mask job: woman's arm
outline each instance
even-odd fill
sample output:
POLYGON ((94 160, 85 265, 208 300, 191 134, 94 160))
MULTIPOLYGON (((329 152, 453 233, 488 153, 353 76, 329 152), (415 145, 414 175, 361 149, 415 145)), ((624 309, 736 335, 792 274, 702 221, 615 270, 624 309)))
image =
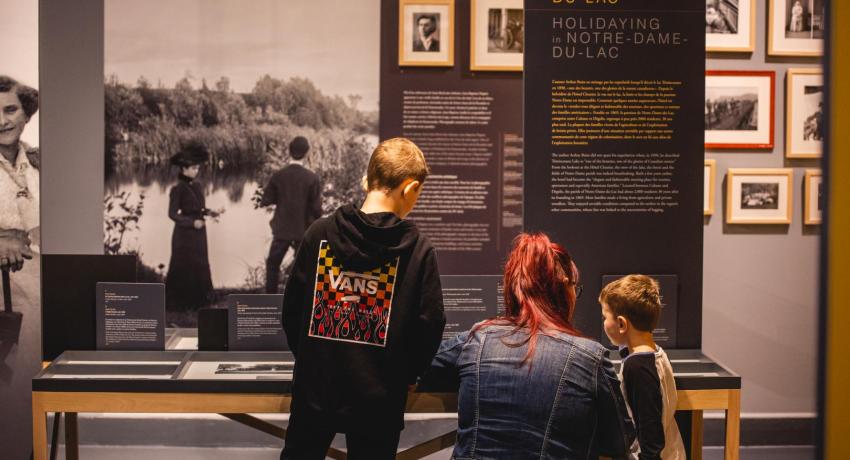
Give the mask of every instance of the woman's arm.
POLYGON ((195 219, 185 216, 180 213, 180 205, 181 191, 179 190, 179 186, 173 186, 169 193, 169 210, 168 214, 170 219, 174 221, 178 226, 190 228, 194 226, 195 219))
POLYGON ((596 370, 597 424, 596 433, 599 433, 599 455, 611 457, 619 457, 628 453, 635 436, 634 426, 626 408, 623 395, 620 389, 620 382, 607 355, 607 350, 599 363, 596 370))

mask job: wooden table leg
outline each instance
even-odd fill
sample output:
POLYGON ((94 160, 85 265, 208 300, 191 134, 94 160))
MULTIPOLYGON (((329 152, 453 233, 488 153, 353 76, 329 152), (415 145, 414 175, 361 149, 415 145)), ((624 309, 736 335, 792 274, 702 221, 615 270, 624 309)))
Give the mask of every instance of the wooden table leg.
POLYGON ((58 456, 59 443, 58 441, 62 416, 62 412, 54 412, 53 421, 50 439, 49 452, 49 460, 56 460, 58 456))
POLYGON ((689 459, 693 460, 702 460, 703 438, 703 410, 693 410, 691 413, 691 435, 690 444, 691 450, 689 459))
POLYGON ((47 426, 46 413, 41 403, 40 397, 38 393, 34 392, 32 396, 32 412, 33 434, 33 456, 34 460, 48 460, 47 443, 47 426))
POLYGON ((78 447, 78 420, 77 413, 65 413, 65 460, 78 460, 79 456, 78 447))
POLYGON ((740 390, 730 390, 728 407, 726 410, 726 431, 725 454, 725 460, 739 460, 740 436, 740 390))

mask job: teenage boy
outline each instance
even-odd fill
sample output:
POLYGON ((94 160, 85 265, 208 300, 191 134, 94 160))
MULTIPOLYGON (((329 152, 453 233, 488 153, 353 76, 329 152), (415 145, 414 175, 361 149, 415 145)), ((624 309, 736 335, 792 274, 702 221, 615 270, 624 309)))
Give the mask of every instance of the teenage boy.
POLYGON ((289 164, 274 174, 264 189, 260 205, 265 206, 275 205, 274 214, 270 224, 273 236, 266 264, 266 293, 278 293, 280 266, 289 248, 297 249, 307 228, 322 215, 321 190, 320 181, 317 175, 303 166, 303 160, 310 148, 308 140, 301 136, 297 136, 289 143, 289 154, 291 158, 289 164))
POLYGON ((620 375, 621 387, 637 432, 637 438, 631 448, 630 459, 649 460, 653 459, 676 460, 685 460, 686 456, 683 443, 674 416, 677 404, 677 394, 671 365, 665 353, 654 341, 652 332, 657 324, 661 308, 660 292, 658 282, 649 276, 633 274, 610 283, 604 287, 599 296, 604 322, 604 331, 613 344, 623 347, 621 352, 624 356, 620 375))
POLYGON ((296 358, 290 421, 281 458, 303 460, 324 459, 335 433, 345 433, 349 460, 395 459, 408 391, 428 366, 440 343, 445 321, 439 276, 434 248, 413 223, 404 219, 415 205, 429 171, 421 150, 408 139, 395 138, 383 142, 372 152, 367 171, 367 196, 361 208, 350 205, 342 206, 331 216, 317 220, 307 231, 298 252, 284 295, 283 322, 289 345, 296 358))

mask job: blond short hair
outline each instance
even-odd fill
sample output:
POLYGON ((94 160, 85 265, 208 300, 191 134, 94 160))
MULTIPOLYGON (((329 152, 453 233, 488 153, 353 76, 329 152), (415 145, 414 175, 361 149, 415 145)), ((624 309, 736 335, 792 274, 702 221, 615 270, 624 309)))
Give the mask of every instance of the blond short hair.
POLYGON ((657 281, 649 276, 637 274, 631 274, 610 283, 603 288, 599 297, 600 303, 605 303, 615 316, 623 316, 638 330, 651 332, 657 325, 662 306, 659 285, 657 281))
POLYGON ((423 153, 415 143, 405 138, 398 137, 383 141, 374 150, 369 161, 367 172, 367 182, 368 190, 393 190, 403 183, 408 179, 413 179, 423 183, 431 171, 427 165, 423 153))

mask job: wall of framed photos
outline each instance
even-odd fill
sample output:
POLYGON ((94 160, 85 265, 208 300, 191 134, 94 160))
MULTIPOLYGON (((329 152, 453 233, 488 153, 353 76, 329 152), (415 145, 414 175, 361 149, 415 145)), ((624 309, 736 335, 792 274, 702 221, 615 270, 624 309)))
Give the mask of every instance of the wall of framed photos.
MULTIPOLYGON (((706 67, 709 75, 705 98, 723 99, 724 91, 711 91, 711 75, 722 75, 735 80, 715 86, 760 88, 759 102, 773 99, 773 110, 765 111, 760 103, 757 117, 738 117, 740 130, 720 129, 707 135, 707 143, 714 136, 731 145, 706 149, 706 177, 712 177, 706 187, 706 207, 713 203, 713 212, 704 217, 703 350, 743 375, 742 405, 744 413, 779 418, 814 418, 816 409, 818 248, 820 228, 817 208, 820 160, 812 147, 815 136, 811 132, 816 117, 821 58, 817 53, 817 36, 822 36, 823 17, 805 18, 809 6, 822 7, 822 2, 801 1, 804 16, 795 31, 783 30, 783 20, 789 21, 794 5, 782 0, 740 0, 735 2, 743 21, 752 12, 751 38, 731 38, 709 33, 706 67), (748 49, 752 51, 720 51, 717 38, 728 41, 727 48, 748 49), (793 372, 776 360, 777 355, 794 364, 793 372), (764 137, 760 140, 746 140, 747 136, 756 137, 759 131, 764 137), (772 74, 774 84, 772 90, 765 89, 772 74)), ((740 105, 746 105, 747 96, 739 95, 740 105)), ((722 115, 709 120, 722 123, 722 115)))

